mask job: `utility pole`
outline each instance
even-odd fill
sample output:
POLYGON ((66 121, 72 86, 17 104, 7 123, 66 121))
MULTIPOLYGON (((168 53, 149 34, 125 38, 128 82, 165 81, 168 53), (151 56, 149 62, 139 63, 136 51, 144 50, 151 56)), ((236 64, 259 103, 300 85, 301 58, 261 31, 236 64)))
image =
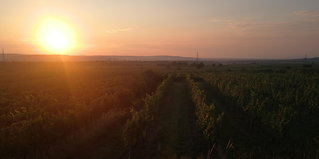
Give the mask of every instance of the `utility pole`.
POLYGON ((305 60, 307 60, 307 52, 305 55, 305 60))
POLYGON ((5 62, 5 55, 4 48, 2 48, 2 61, 5 62))
POLYGON ((198 49, 197 50, 196 62, 198 65, 199 60, 199 56, 198 49))
POLYGON ((307 54, 306 52, 304 60, 305 64, 309 63, 308 62, 308 59, 307 54))

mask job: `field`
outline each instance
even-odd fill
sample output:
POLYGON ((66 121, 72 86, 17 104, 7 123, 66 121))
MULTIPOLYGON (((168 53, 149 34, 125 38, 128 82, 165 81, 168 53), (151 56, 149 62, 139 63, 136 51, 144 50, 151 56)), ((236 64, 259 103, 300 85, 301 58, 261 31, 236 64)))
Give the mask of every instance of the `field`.
POLYGON ((203 65, 173 62, 114 62, 6 62, 0 63, 0 157, 5 159, 18 158, 28 159, 57 158, 90 158, 95 159, 110 158, 114 159, 187 158, 197 159, 224 158, 319 158, 319 68, 316 64, 311 67, 300 64, 230 64, 226 65, 207 63, 203 65))

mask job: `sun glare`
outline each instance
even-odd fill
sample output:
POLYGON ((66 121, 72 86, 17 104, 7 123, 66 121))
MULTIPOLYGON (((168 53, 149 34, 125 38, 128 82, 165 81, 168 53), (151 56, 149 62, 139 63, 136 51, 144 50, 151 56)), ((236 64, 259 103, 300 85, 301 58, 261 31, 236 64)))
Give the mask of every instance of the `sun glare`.
POLYGON ((59 54, 67 54, 69 53, 76 48, 77 42, 76 34, 74 29, 67 23, 61 20, 54 18, 46 18, 46 19, 42 21, 42 22, 37 30, 36 37, 37 41, 41 46, 45 50, 50 53, 59 54))

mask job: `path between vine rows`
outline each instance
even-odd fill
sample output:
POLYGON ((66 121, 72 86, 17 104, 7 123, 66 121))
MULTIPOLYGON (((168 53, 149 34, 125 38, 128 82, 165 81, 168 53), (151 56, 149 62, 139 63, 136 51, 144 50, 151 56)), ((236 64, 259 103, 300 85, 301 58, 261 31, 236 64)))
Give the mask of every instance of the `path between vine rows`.
POLYGON ((162 119, 161 120, 163 127, 163 139, 160 144, 162 148, 162 150, 159 158, 168 158, 166 159, 175 158, 181 158, 185 159, 192 158, 197 158, 200 153, 205 145, 200 142, 203 140, 200 132, 196 125, 194 110, 195 109, 193 104, 188 86, 185 80, 182 79, 173 81, 169 87, 168 91, 164 97, 164 102, 161 114, 162 119))

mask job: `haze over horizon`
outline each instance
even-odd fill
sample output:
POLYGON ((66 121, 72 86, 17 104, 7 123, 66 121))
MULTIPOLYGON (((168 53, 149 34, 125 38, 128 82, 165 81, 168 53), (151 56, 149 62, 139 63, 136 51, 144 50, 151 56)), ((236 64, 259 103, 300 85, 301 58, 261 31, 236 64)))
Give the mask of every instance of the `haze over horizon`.
MULTIPOLYGON (((97 0, 86 1, 82 0, 6 0, 1 2, 0 27, 0 47, 5 49, 7 53, 36 54, 51 54, 40 46, 39 38, 45 41, 48 46, 60 51, 63 46, 63 54, 74 55, 107 55, 148 56, 161 55, 194 57, 198 48, 201 57, 210 58, 303 58, 307 53, 307 57, 319 57, 319 0, 282 0, 278 1, 274 0, 263 1, 257 0, 224 1, 220 0, 202 0, 198 1, 190 0, 159 1, 153 0, 138 0, 134 1, 116 0, 105 1, 97 0), (67 26, 54 21, 46 22, 45 25, 61 26, 63 34, 70 34, 70 41, 54 44, 46 41, 48 33, 43 37, 38 38, 36 34, 40 25, 46 17, 54 17, 66 23, 67 26), (73 40, 77 41, 73 49, 73 40)), ((54 35, 54 39, 60 39, 54 35)))

